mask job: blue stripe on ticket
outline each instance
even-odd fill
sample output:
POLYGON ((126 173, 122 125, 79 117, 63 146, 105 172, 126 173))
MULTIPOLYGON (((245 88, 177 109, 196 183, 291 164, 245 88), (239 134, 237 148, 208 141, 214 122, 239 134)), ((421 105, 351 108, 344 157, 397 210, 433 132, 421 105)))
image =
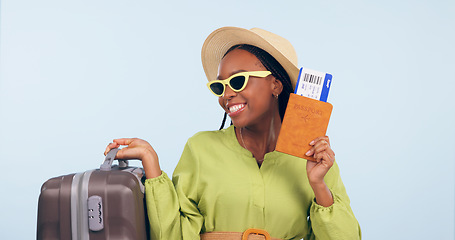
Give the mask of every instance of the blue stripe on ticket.
POLYGON ((324 83, 323 83, 321 95, 319 100, 322 101, 327 102, 328 95, 332 81, 332 75, 327 73, 325 75, 324 83))

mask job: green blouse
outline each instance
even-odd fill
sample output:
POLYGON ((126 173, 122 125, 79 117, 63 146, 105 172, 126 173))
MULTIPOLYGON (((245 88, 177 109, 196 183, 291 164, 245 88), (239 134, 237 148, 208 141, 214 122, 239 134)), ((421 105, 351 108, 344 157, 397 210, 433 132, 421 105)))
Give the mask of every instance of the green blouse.
POLYGON ((260 168, 250 152, 239 145, 235 135, 234 127, 231 126, 225 130, 201 132, 190 138, 186 144, 180 160, 174 172, 172 183, 164 171, 160 177, 145 180, 147 209, 151 230, 151 239, 173 240, 177 239, 192 240, 199 239, 199 233, 218 231, 229 231, 242 232, 249 228, 265 229, 273 238, 288 239, 360 239, 360 227, 351 209, 349 200, 339 174, 339 169, 336 162, 326 175, 325 181, 334 196, 334 204, 329 207, 323 207, 314 202, 314 194, 309 184, 306 173, 306 160, 275 151, 267 153, 260 168))

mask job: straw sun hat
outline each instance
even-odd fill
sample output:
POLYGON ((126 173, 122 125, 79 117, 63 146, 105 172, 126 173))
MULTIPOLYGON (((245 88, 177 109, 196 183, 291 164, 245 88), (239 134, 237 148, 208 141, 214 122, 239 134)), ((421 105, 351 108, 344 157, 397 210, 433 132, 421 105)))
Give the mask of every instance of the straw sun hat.
POLYGON ((217 79, 218 68, 220 61, 225 54, 232 46, 240 44, 249 44, 261 48, 270 54, 281 64, 288 74, 291 80, 293 87, 295 88, 299 72, 297 61, 297 55, 293 47, 289 41, 282 37, 275 34, 259 28, 246 29, 235 27, 224 27, 216 30, 209 35, 203 44, 201 56, 204 70, 209 81, 217 79))

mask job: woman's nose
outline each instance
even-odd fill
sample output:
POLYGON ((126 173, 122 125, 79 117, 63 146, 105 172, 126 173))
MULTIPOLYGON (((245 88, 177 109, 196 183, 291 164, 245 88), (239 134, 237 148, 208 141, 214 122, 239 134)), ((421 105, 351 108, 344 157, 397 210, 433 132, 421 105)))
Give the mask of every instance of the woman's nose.
POLYGON ((223 97, 228 99, 233 97, 233 96, 237 95, 237 93, 231 89, 228 85, 225 85, 225 90, 223 96, 223 97))

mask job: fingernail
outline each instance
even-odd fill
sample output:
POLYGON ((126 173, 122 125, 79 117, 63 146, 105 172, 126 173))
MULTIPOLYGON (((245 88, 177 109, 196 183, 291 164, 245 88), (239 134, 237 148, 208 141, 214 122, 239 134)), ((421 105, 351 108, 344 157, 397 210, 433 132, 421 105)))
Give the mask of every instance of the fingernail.
POLYGON ((307 151, 305 155, 310 156, 311 150, 310 150, 308 151, 307 151))
POLYGON ((310 142, 310 145, 314 145, 314 140, 310 142))

